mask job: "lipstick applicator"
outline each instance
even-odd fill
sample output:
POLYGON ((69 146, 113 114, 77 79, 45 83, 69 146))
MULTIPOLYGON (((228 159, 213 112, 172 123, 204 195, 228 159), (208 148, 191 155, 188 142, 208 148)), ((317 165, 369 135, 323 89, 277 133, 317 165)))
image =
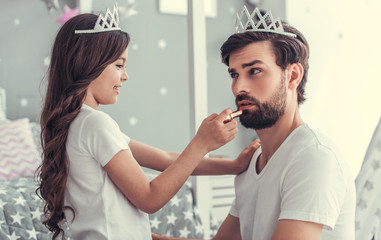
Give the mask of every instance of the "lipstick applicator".
POLYGON ((241 114, 242 116, 242 110, 238 110, 236 111, 235 111, 229 114, 225 120, 224 119, 223 123, 227 123, 234 119, 235 118, 240 116, 241 114))

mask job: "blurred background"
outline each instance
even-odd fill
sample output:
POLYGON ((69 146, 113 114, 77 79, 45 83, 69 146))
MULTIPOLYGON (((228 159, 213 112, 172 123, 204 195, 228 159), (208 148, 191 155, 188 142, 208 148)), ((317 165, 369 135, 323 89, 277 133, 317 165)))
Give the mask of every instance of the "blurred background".
MULTIPOLYGON (((328 135, 335 141, 349 162, 355 175, 357 175, 373 132, 380 117, 381 89, 381 81, 378 69, 381 65, 381 49, 378 42, 381 34, 377 16, 381 10, 381 2, 376 0, 339 0, 335 1, 289 0, 205 0, 206 11, 206 40, 207 98, 206 103, 208 114, 217 113, 228 107, 235 108, 234 101, 230 86, 231 82, 226 66, 221 63, 219 47, 234 31, 234 18, 236 12, 240 12, 244 4, 252 9, 256 6, 264 10, 271 10, 274 16, 286 19, 304 33, 310 44, 311 51, 309 79, 306 86, 307 100, 301 107, 302 117, 311 127, 316 128, 328 135)), ((119 124, 123 132, 135 139, 166 150, 182 151, 193 135, 190 106, 192 99, 189 89, 189 75, 188 26, 184 8, 186 1, 170 0, 119 0, 121 28, 131 35, 127 68, 129 79, 123 86, 117 104, 110 106, 101 106, 102 110, 110 114, 119 124)), ((50 62, 50 54, 55 35, 65 19, 72 14, 89 11, 102 12, 107 8, 112 8, 115 0, 0 0, 0 87, 6 90, 7 96, 6 109, 9 120, 27 117, 34 121, 38 121, 44 92, 44 78, 50 62)), ((235 140, 213 153, 233 158, 256 137, 255 132, 241 127, 235 140)))

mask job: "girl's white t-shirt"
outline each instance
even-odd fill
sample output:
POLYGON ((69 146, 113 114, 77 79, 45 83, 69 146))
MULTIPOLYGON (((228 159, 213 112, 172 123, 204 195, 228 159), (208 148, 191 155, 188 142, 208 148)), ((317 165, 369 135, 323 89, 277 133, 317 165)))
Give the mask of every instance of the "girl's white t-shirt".
POLYGON ((105 239, 110 240, 135 239, 140 240, 151 239, 151 232, 149 219, 147 214, 134 207, 111 180, 107 174, 103 167, 111 160, 113 156, 122 150, 126 150, 130 151, 128 144, 130 139, 121 132, 117 123, 107 114, 83 104, 80 112, 71 124, 69 130, 66 146, 67 153, 69 161, 69 172, 65 194, 65 205, 74 209, 75 213, 74 220, 72 211, 65 209, 65 216, 69 226, 71 234, 74 240, 101 240, 105 239))

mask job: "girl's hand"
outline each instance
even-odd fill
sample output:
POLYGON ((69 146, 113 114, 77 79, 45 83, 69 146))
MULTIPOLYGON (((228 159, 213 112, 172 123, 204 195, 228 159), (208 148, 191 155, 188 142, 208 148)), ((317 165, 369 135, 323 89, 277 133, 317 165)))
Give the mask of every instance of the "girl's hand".
POLYGON ((193 140, 199 143, 200 147, 205 150, 205 154, 218 148, 222 146, 233 139, 238 131, 237 122, 233 120, 227 123, 223 122, 232 111, 230 108, 223 110, 220 114, 213 114, 203 120, 193 140))
POLYGON ((234 161, 234 162, 237 166, 239 170, 239 173, 241 173, 247 169, 251 161, 252 157, 254 153, 260 146, 260 141, 259 139, 255 139, 251 144, 246 147, 234 161))

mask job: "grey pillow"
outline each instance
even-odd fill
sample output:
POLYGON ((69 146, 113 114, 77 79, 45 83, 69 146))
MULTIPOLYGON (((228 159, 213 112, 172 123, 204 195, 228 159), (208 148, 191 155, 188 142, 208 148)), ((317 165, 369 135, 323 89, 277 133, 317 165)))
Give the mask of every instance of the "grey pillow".
MULTIPOLYGON (((7 180, 0 180, 0 221, 1 225, 0 232, 0 239, 27 239, 50 240, 52 236, 48 229, 42 224, 43 216, 43 203, 39 197, 35 193, 37 186, 33 178, 17 178, 19 179, 7 180)), ((63 229, 65 230, 65 239, 69 239, 70 235, 67 227, 64 223, 63 229)))

